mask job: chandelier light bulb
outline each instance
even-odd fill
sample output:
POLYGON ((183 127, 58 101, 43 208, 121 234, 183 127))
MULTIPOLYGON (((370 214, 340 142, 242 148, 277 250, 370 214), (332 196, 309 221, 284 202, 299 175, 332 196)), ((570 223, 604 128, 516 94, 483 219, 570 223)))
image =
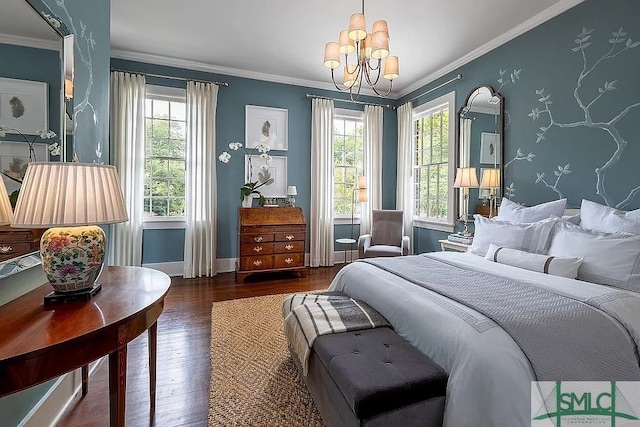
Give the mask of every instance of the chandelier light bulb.
POLYGON ((373 33, 372 34, 372 48, 371 57, 375 59, 382 59, 386 58, 389 54, 389 40, 388 33, 384 31, 378 31, 373 33))
POLYGON ((339 50, 341 54, 345 54, 347 55, 355 51, 355 45, 353 40, 348 37, 348 30, 341 30, 339 37, 339 50))
POLYGON ((399 64, 397 56, 388 56, 385 60, 384 65, 383 78, 390 80, 393 80, 399 77, 399 64))
POLYGON ((340 51, 338 43, 334 42, 328 42, 325 47, 324 62, 324 66, 328 68, 333 69, 340 67, 340 51))
POLYGON ((365 17, 362 13, 353 13, 349 19, 348 36, 351 40, 358 41, 365 39, 367 35, 365 17))

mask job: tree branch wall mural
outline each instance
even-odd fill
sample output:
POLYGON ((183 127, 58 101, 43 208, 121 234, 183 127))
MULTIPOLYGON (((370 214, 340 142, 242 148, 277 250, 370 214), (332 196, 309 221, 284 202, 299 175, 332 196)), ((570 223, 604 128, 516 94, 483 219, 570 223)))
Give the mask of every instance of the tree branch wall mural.
MULTIPOLYGON (((599 67, 604 63, 640 45, 640 41, 633 41, 622 28, 611 33, 611 38, 607 41, 610 45, 609 49, 591 64, 587 56, 587 50, 591 46, 594 29, 583 28, 575 40, 576 46, 570 49, 581 56, 582 64, 573 93, 573 97, 581 112, 583 117, 575 121, 569 122, 560 122, 554 115, 554 106, 551 93, 547 93, 544 88, 536 90, 538 101, 542 104, 542 108, 534 107, 528 115, 534 122, 539 121, 543 122, 537 133, 536 145, 547 141, 548 132, 552 129, 585 128, 604 132, 614 144, 615 149, 607 160, 600 166, 595 169, 596 179, 596 194, 601 197, 606 205, 616 207, 621 209, 626 207, 640 191, 640 185, 630 189, 626 197, 621 200, 615 200, 608 194, 606 182, 607 174, 616 166, 629 142, 621 135, 618 126, 634 108, 640 107, 640 101, 631 104, 619 111, 612 112, 610 117, 594 117, 593 108, 596 103, 617 89, 617 80, 606 80, 598 88, 596 92, 583 89, 584 80, 599 67)), ((545 177, 545 172, 537 172, 536 184, 540 183, 556 193, 560 199, 565 196, 560 188, 561 178, 571 173, 570 164, 558 165, 554 173, 556 177, 555 182, 551 183, 545 177)), ((531 162, 534 154, 529 152, 529 158, 523 156, 522 152, 518 148, 518 155, 504 166, 507 166, 515 160, 521 160, 525 159, 531 162)))

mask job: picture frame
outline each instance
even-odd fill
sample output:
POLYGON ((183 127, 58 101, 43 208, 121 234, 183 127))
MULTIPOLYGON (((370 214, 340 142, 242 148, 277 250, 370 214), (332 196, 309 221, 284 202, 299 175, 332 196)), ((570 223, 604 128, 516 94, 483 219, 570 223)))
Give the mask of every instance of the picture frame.
POLYGON ((500 135, 496 133, 481 132, 480 163, 485 164, 499 164, 499 160, 501 155, 500 151, 501 147, 500 135))
MULTIPOLYGON (((16 129, 24 134, 31 135, 37 134, 37 131, 48 129, 48 84, 43 82, 4 78, 0 78, 0 126, 16 129)), ((7 133, 16 133, 9 130, 7 133)))
MULTIPOLYGON (((287 189, 287 156, 272 156, 272 160, 269 166, 269 174, 267 178, 271 177, 275 180, 272 184, 263 186, 257 189, 264 197, 275 198, 282 198, 287 197, 286 193, 287 189)), ((250 182, 261 181, 264 177, 264 171, 261 169, 264 164, 260 158, 255 156, 252 159, 252 163, 251 172, 249 169, 249 156, 245 154, 245 176, 249 177, 250 182)))
MULTIPOLYGON (((0 141, 0 171, 2 171, 2 178, 9 195, 20 188, 20 184, 5 175, 8 175, 21 180, 24 176, 29 159, 29 145, 25 142, 18 142, 0 141)), ((36 161, 49 161, 49 152, 47 143, 32 143, 36 161)))
POLYGON ((245 146, 248 148, 254 148, 260 143, 265 143, 269 145, 272 150, 283 151, 288 151, 288 110, 286 109, 251 105, 245 105, 245 146))

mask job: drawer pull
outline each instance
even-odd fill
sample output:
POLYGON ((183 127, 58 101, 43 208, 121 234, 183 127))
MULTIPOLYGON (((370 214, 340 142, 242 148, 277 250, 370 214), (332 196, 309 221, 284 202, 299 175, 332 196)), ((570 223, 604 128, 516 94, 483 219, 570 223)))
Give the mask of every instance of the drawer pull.
POLYGON ((263 262, 260 260, 255 260, 254 262, 253 260, 253 264, 254 266, 258 266, 262 265, 263 262))
POLYGON ((294 260, 291 258, 287 258, 284 260, 286 264, 291 264, 294 260))
POLYGON ((8 253, 12 251, 14 249, 10 246, 0 246, 0 252, 3 253, 8 253))
POLYGON ((263 240, 263 236, 258 236, 254 238, 254 241, 257 242, 262 242, 263 240))
POLYGON ((290 241, 294 239, 296 237, 293 235, 288 235, 287 234, 286 239, 290 241))
POLYGON ((261 252, 263 249, 263 247, 261 246, 257 246, 252 249, 257 253, 261 252))
POLYGON ((285 245, 285 249, 290 251, 290 250, 294 248, 294 245, 290 244, 286 244, 288 245, 285 245))

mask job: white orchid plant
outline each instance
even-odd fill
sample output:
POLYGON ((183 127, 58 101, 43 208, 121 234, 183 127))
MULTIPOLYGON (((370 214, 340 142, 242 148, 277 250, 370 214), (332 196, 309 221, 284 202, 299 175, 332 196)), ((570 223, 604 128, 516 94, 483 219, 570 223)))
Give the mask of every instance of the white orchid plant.
MULTIPOLYGON (((247 156, 248 160, 248 165, 246 181, 240 189, 240 200, 242 201, 246 197, 254 194, 259 197, 259 206, 264 206, 265 199, 258 189, 263 186, 272 184, 275 180, 271 176, 269 164, 271 164, 272 158, 268 153, 271 147, 265 143, 259 143, 250 151, 245 148, 241 142, 230 142, 229 149, 235 151, 242 149, 247 156), (253 167, 252 158, 256 153, 260 153, 259 156, 264 162, 260 167, 257 181, 251 181, 253 173, 253 167)), ((223 163, 229 163, 231 156, 230 152, 225 151, 217 157, 223 163)))
MULTIPOLYGON (((43 130, 37 131, 35 135, 30 139, 27 136, 17 129, 0 125, 0 138, 6 137, 7 132, 19 134, 28 145, 29 155, 28 162, 37 161, 33 145, 38 139, 49 140, 57 136, 56 133, 50 130, 43 130)), ((0 171, 2 175, 22 185, 22 177, 26 168, 22 161, 16 164, 16 159, 10 166, 9 174, 5 171, 0 171)), ((53 143, 48 145, 47 148, 52 156, 60 156, 60 146, 58 142, 53 143)), ((14 206, 19 193, 19 188, 9 195, 12 206, 14 206)))

